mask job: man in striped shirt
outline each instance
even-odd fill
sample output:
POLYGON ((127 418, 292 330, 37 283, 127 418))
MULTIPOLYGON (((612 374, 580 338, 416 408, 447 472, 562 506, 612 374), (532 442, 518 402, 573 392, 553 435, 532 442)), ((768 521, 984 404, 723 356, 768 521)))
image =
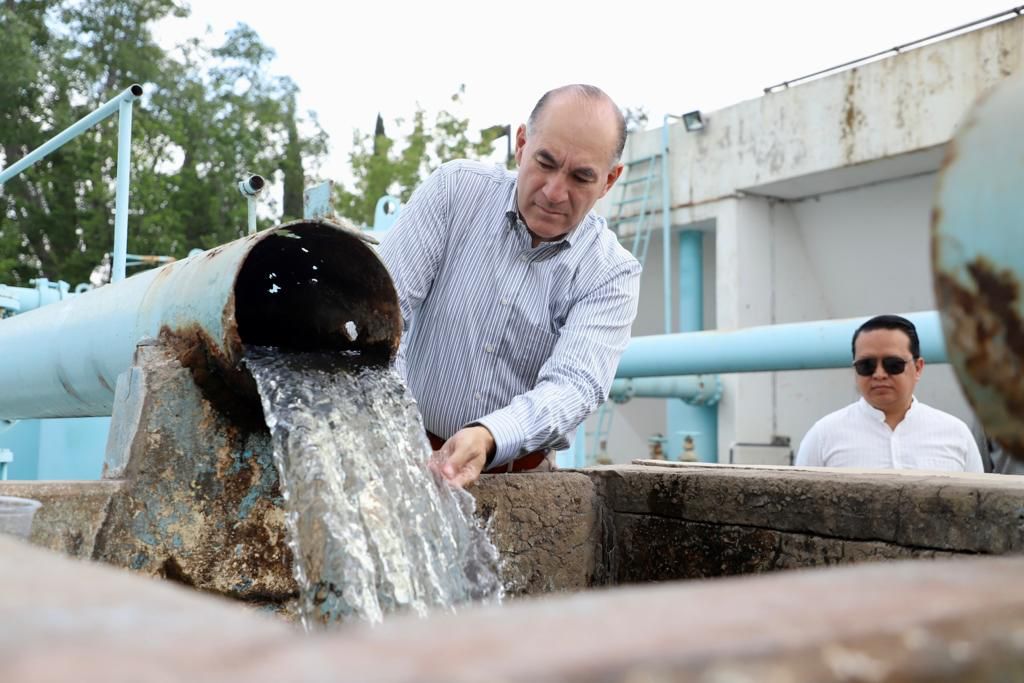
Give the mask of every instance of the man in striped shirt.
POLYGON ((592 86, 570 85, 545 93, 516 134, 518 173, 468 160, 445 163, 417 189, 380 247, 380 254, 395 283, 405 326, 397 363, 419 405, 429 437, 443 461, 440 472, 459 487, 474 482, 482 471, 525 471, 544 467, 552 449, 565 449, 576 428, 607 396, 620 356, 628 342, 637 307, 640 266, 591 208, 609 191, 623 170, 620 158, 625 140, 625 124, 620 110, 604 92, 592 86))
POLYGON ((852 344, 856 382, 862 397, 858 402, 824 417, 811 428, 801 442, 795 465, 807 466, 943 470, 981 472, 983 468, 979 452, 969 428, 962 420, 919 402, 912 394, 925 367, 915 326, 905 318, 893 315, 881 315, 866 321, 854 332, 852 344))

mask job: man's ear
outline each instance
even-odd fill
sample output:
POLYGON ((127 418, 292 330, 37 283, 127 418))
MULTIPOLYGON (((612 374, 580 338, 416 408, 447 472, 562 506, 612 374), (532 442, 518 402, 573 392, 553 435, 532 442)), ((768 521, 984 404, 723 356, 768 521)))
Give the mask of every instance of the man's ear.
POLYGON ((516 133, 515 148, 515 158, 518 167, 522 164, 522 158, 523 152, 526 142, 526 124, 521 124, 518 128, 516 133))
POLYGON ((610 190, 621 175, 624 167, 623 163, 619 162, 608 173, 603 191, 601 193, 599 198, 604 197, 607 193, 610 190))

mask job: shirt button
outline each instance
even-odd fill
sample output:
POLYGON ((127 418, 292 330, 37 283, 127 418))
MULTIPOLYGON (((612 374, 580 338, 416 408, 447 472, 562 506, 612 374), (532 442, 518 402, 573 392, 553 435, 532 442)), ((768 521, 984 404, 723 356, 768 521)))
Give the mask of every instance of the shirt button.
POLYGON ((479 392, 475 392, 473 396, 474 399, 479 401, 482 398, 480 393, 479 392))
POLYGON ((521 261, 526 262, 530 261, 529 260, 529 255, 527 254, 522 254, 520 258, 521 258, 521 261))
POLYGON ((489 344, 486 344, 484 348, 485 352, 490 353, 494 352, 494 348, 492 344, 488 343, 489 344))
POLYGON ((503 305, 507 305, 509 304, 509 300, 507 297, 503 297, 502 299, 501 297, 500 303, 503 305))

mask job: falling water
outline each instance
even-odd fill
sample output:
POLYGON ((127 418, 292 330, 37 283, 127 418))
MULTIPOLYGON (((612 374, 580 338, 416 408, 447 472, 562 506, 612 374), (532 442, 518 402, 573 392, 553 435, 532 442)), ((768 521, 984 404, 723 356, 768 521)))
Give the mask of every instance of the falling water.
POLYGON ((268 348, 248 348, 245 360, 258 384, 267 424, 270 428, 286 507, 286 516, 295 577, 300 589, 300 615, 307 630, 314 625, 354 620, 379 622, 388 611, 411 611, 422 616, 433 610, 448 610, 465 601, 500 601, 497 551, 475 520, 473 496, 444 482, 427 466, 431 453, 417 407, 398 373, 392 368, 360 367, 356 358, 337 354, 284 354, 268 348))

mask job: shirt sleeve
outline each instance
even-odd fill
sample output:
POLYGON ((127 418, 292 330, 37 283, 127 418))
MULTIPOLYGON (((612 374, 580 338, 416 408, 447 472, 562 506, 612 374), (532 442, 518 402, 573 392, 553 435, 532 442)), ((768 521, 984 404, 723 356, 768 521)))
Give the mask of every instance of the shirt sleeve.
POLYGON ((560 332, 551 355, 541 368, 534 388, 513 398, 509 404, 475 421, 487 428, 495 439, 496 451, 491 466, 506 464, 523 454, 543 448, 563 449, 569 446, 567 438, 590 413, 606 400, 621 356, 629 341, 631 326, 637 310, 641 267, 635 259, 630 259, 607 279, 573 305, 560 332))
POLYGON ((963 432, 964 448, 965 452, 964 456, 965 472, 985 472, 985 468, 976 442, 974 437, 967 426, 963 424, 963 432))
POLYGON ((793 466, 809 467, 821 467, 825 466, 823 461, 822 454, 821 433, 820 422, 814 424, 801 441, 800 446, 793 466))
POLYGON ((418 187, 407 204, 403 206, 397 219, 378 247, 378 253, 393 280, 399 300, 403 327, 403 332, 395 362, 400 373, 405 376, 405 353, 407 333, 416 314, 427 297, 442 263, 448 237, 448 189, 444 166, 436 171, 418 187))

